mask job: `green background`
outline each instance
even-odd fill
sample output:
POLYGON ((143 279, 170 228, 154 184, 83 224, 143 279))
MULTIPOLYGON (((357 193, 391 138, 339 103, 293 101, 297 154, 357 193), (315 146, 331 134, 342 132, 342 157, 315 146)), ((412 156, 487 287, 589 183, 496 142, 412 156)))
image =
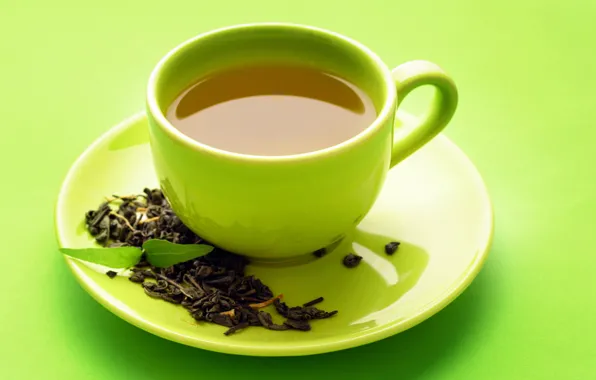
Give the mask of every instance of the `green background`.
MULTIPOLYGON (((197 1, 104 1, 94 8, 79 1, 54 1, 49 4, 0 0, 0 161, 2 168, 3 217, 0 221, 4 269, 0 279, 2 302, 0 313, 0 375, 1 379, 47 378, 109 379, 132 378, 320 378, 371 375, 375 378, 428 379, 587 379, 596 377, 596 251, 595 99, 596 75, 596 4, 593 0, 480 2, 476 0, 356 1, 305 0, 197 1), (284 21, 304 23, 331 29, 360 40, 379 54, 391 67, 409 59, 429 59, 441 65, 453 76, 460 89, 460 107, 446 132, 473 160, 484 177, 493 199, 496 216, 496 238, 486 266, 470 288, 445 310, 415 328, 388 339, 355 349, 319 356, 296 358, 254 358, 215 354, 162 340, 127 324, 96 303, 76 283, 58 252, 53 229, 53 209, 59 187, 71 163, 95 138, 122 119, 143 108, 146 81, 154 64, 167 50, 193 35, 221 26, 254 21, 284 21)), ((430 93, 423 90, 404 105, 413 112, 423 110, 430 93)))

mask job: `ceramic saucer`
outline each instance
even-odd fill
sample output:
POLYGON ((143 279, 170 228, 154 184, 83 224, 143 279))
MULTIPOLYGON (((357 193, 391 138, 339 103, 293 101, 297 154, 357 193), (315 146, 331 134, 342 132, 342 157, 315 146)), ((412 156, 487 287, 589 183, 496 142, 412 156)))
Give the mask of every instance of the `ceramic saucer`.
MULTIPOLYGON (((256 264, 249 266, 248 272, 260 278, 276 293, 282 293, 288 305, 299 305, 320 296, 326 298, 319 308, 340 311, 334 318, 314 321, 310 332, 289 331, 277 332, 254 327, 230 336, 223 336, 224 327, 194 321, 184 308, 145 296, 141 287, 122 277, 111 279, 96 267, 66 257, 66 262, 81 285, 99 302, 115 314, 134 325, 166 339, 205 349, 234 354, 272 356, 307 355, 344 349, 376 341, 408 329, 435 314, 456 298, 471 282, 480 270, 487 256, 493 229, 492 207, 482 179, 466 155, 444 136, 440 135, 423 148, 390 171, 383 189, 374 207, 352 235, 323 258, 306 263, 275 267, 256 264), (364 259, 358 267, 349 269, 342 265, 342 258, 349 252, 359 253, 364 259), (384 245, 391 241, 401 241, 400 249, 391 257, 384 252, 384 245)), ((122 122, 97 140, 83 153, 70 170, 60 191, 56 212, 56 230, 60 246, 74 248, 91 246, 93 242, 84 229, 83 218, 86 211, 97 207, 105 195, 134 193, 157 185, 148 140, 146 116, 142 112, 122 122)), ((400 123, 412 123, 413 116, 399 114, 400 123)))

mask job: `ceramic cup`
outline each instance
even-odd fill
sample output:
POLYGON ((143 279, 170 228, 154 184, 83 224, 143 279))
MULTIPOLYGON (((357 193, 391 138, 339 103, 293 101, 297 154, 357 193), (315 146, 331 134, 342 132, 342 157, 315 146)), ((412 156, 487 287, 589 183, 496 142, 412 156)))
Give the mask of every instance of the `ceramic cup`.
POLYGON ((445 127, 457 108, 457 91, 454 82, 435 64, 425 61, 406 62, 392 71, 369 49, 356 41, 336 33, 308 26, 266 23, 233 26, 202 34, 183 43, 172 50, 158 63, 151 75, 148 86, 147 103, 151 149, 160 184, 173 209, 188 227, 209 242, 229 251, 261 259, 285 259, 309 253, 338 241, 358 224, 371 208, 381 189, 388 170, 425 144, 445 127), (256 156, 220 150, 190 138, 174 127, 165 117, 167 108, 181 92, 201 78, 219 70, 261 62, 270 63, 307 65, 346 79, 362 89, 371 97, 378 113, 376 120, 361 133, 337 145, 309 153, 280 156, 256 156), (395 126, 394 118, 397 107, 410 91, 422 85, 431 85, 437 89, 434 101, 418 125, 406 128, 395 126))

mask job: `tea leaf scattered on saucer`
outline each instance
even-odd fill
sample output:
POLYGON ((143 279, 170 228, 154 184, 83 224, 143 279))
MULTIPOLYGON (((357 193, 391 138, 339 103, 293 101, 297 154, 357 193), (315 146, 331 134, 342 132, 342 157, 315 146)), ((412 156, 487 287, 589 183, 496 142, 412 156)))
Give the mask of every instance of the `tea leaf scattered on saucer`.
POLYGON ((209 253, 214 249, 212 246, 201 244, 176 244, 165 240, 151 239, 145 242, 142 247, 145 252, 147 261, 154 266, 162 268, 166 268, 179 263, 191 260, 209 253))
POLYGON ((116 247, 112 248, 83 248, 79 249, 65 248, 60 248, 60 251, 67 256, 89 262, 102 265, 113 268, 127 268, 136 265, 140 260, 142 253, 141 249, 137 247, 116 247))

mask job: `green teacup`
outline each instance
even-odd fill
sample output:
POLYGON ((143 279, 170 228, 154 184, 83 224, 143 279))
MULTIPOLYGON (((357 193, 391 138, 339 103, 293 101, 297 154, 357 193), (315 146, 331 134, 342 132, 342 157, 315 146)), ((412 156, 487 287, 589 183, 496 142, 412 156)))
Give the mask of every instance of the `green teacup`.
POLYGON ((158 63, 149 80, 147 100, 151 147, 156 170, 161 186, 173 209, 187 226, 208 241, 229 251, 261 259, 283 259, 308 253, 336 242, 359 223, 371 208, 381 189, 388 170, 422 146, 446 126, 456 109, 457 91, 454 82, 436 65, 425 61, 408 62, 391 71, 372 51, 355 41, 336 33, 312 27, 286 24, 252 24, 230 27, 203 34, 183 43, 170 52, 158 63), (341 144, 310 153, 282 156, 254 156, 219 150, 187 137, 172 125, 165 117, 166 110, 178 95, 190 85, 212 72, 240 65, 262 63, 299 63, 314 66, 350 81, 362 89, 372 98, 378 113, 377 119, 364 131, 341 144), (438 89, 434 104, 420 123, 412 128, 394 128, 395 109, 409 92, 421 85, 432 85, 438 89))

